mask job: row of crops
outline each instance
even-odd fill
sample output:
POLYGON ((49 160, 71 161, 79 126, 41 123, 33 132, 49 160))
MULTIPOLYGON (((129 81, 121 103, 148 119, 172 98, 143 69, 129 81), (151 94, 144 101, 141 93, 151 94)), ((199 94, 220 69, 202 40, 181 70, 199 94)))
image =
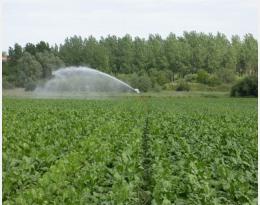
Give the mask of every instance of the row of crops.
POLYGON ((170 98, 160 99, 136 98, 138 99, 104 100, 52 100, 4 99, 3 109, 3 204, 139 204, 257 204, 257 101, 253 99, 170 98))

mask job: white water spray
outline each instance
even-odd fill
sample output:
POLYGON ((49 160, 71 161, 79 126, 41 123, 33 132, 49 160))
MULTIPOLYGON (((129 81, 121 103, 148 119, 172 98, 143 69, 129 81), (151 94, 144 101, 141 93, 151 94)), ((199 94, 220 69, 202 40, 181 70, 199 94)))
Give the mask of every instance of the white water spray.
POLYGON ((66 68, 62 68, 53 72, 53 77, 42 86, 38 86, 35 90, 34 93, 38 95, 60 94, 65 92, 74 94, 79 92, 88 94, 93 93, 109 93, 128 92, 132 92, 139 93, 139 90, 132 87, 126 83, 110 75, 94 69, 86 67, 68 67, 66 68))

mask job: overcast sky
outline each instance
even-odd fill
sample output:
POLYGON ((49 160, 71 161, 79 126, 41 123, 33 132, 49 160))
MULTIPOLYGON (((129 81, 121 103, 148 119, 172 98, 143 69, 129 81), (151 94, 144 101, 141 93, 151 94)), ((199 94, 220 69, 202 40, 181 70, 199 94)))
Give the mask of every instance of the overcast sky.
POLYGON ((28 42, 36 43, 42 40, 49 42, 52 46, 55 43, 59 44, 63 42, 65 38, 75 35, 80 35, 84 37, 92 35, 98 38, 110 34, 121 36, 128 33, 134 36, 146 37, 151 33, 157 33, 165 37, 171 32, 180 35, 185 31, 190 31, 195 30, 200 32, 215 33, 218 31, 225 34, 229 37, 233 34, 237 34, 241 36, 247 33, 251 33, 257 37, 257 0, 4 0, 2 9, 3 13, 3 30, 2 49, 7 51, 8 47, 18 43, 24 46, 28 42))

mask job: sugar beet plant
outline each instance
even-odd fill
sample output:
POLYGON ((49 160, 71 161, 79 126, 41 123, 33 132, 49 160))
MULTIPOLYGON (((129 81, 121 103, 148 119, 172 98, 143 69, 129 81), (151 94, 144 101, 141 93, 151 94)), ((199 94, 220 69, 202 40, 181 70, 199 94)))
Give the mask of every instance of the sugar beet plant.
POLYGON ((256 99, 220 99, 198 98, 150 99, 139 98, 135 99, 89 101, 83 100, 54 100, 4 99, 3 108, 3 204, 129 204, 257 204, 257 116, 256 99))
MULTIPOLYGON (((152 178, 151 189, 153 204, 257 204, 257 111, 255 106, 244 99, 239 102, 227 100, 207 100, 190 103, 190 100, 178 100, 175 104, 170 101, 164 103, 160 112, 156 108, 150 115, 150 120, 149 127, 151 151, 153 159, 152 168, 152 178)), ((154 102, 151 106, 157 106, 154 102)))

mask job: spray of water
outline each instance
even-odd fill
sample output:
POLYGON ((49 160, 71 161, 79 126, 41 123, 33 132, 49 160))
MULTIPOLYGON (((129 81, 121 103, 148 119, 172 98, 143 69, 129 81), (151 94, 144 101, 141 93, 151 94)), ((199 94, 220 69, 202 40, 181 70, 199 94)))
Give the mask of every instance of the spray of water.
POLYGON ((61 94, 68 93, 72 94, 79 93, 84 93, 88 95, 100 93, 107 93, 130 92, 135 92, 139 93, 139 90, 132 87, 126 83, 110 75, 100 71, 91 68, 85 67, 68 67, 66 68, 62 68, 53 72, 53 77, 43 85, 36 88, 34 92, 37 96, 44 96, 61 94))

